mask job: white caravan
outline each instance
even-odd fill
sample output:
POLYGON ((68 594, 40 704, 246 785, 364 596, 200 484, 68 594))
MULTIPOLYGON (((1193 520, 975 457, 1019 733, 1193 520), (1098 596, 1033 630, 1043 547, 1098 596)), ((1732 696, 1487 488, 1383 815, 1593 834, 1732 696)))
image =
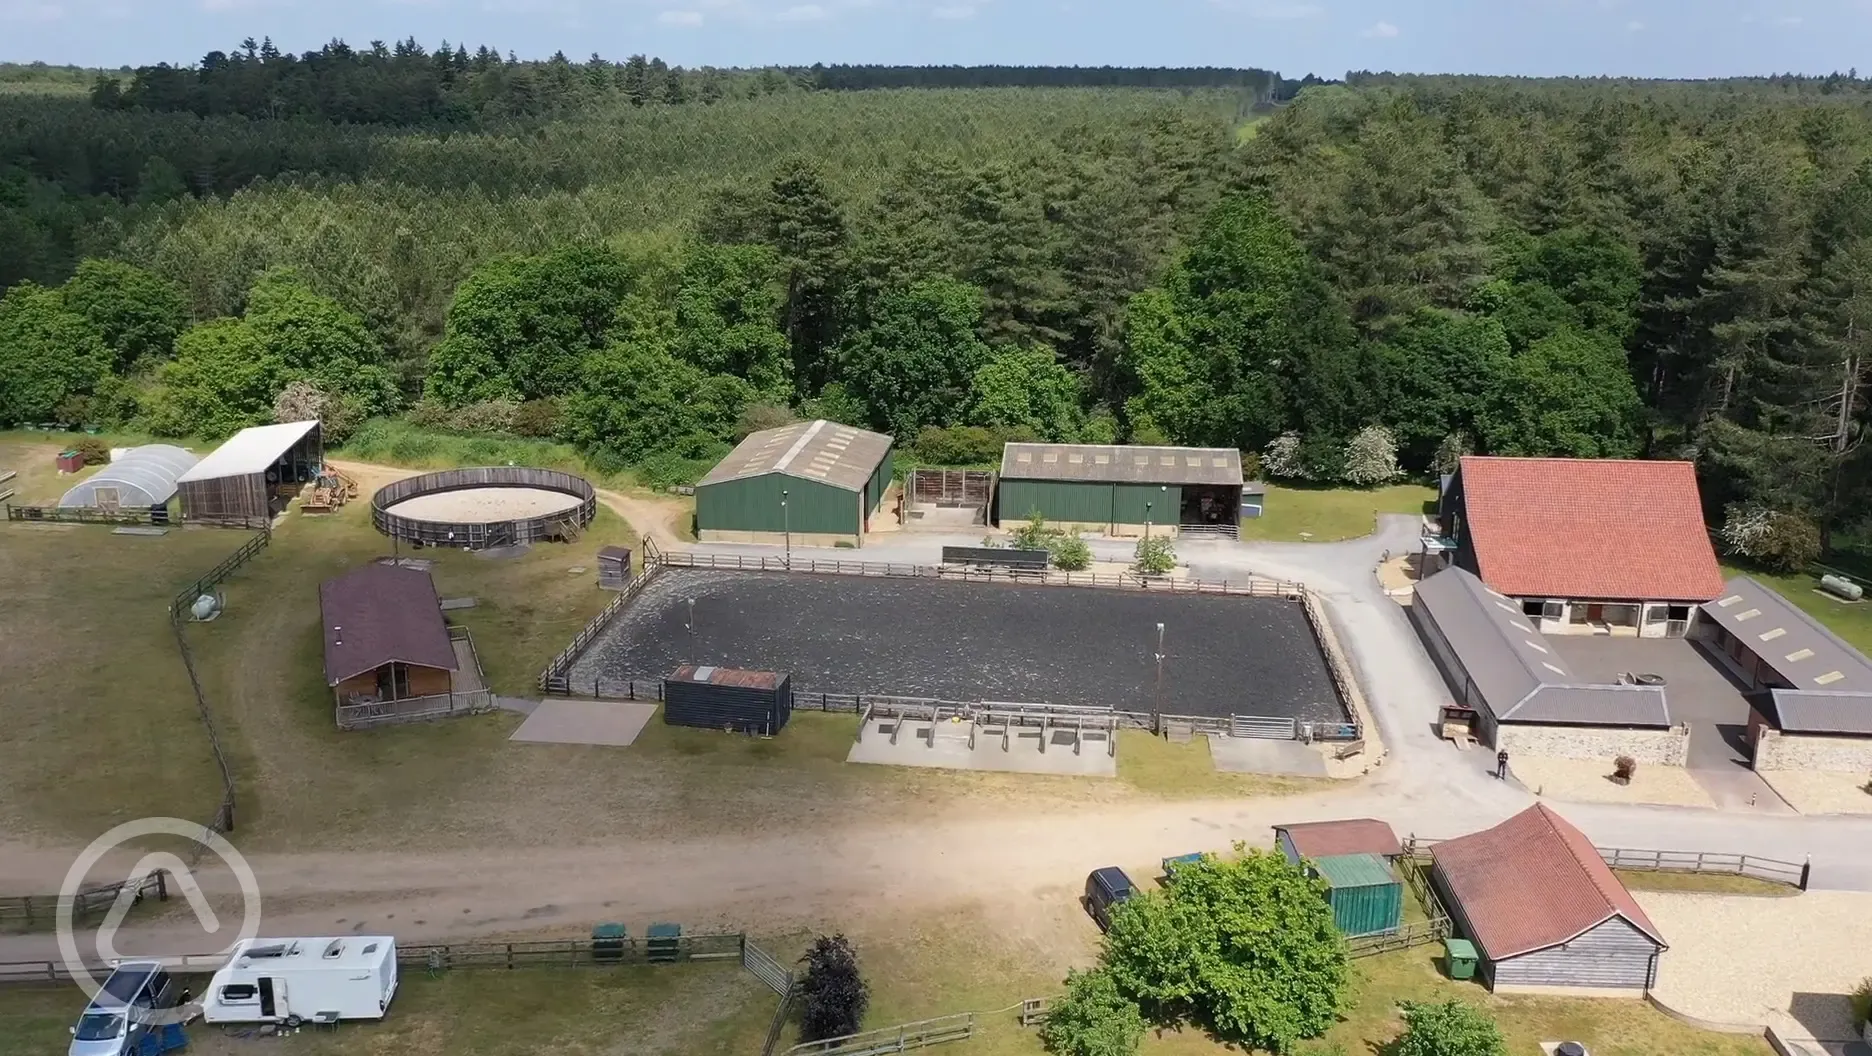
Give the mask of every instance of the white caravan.
POLYGON ((350 936, 326 938, 251 939, 238 944, 229 963, 214 975, 202 1003, 206 1023, 317 1022, 382 1018, 393 998, 398 982, 395 940, 387 936, 350 936))

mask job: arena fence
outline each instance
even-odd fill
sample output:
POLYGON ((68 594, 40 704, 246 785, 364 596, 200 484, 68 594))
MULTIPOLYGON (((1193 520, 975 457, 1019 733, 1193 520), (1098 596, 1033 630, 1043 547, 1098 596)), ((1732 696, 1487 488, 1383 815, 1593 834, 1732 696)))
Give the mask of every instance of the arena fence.
MULTIPOLYGON (((546 694, 637 701, 662 701, 662 676, 641 674, 577 681, 570 674, 576 659, 665 568, 697 568, 955 580, 970 582, 1019 582, 1051 585, 1297 599, 1309 606, 1307 615, 1318 637, 1322 615, 1314 611, 1311 597, 1300 583, 1254 578, 1244 581, 1169 580, 1152 577, 1047 571, 1043 572, 874 562, 806 560, 790 561, 783 557, 703 554, 663 550, 647 537, 643 541, 643 572, 620 592, 543 670, 537 687, 546 694)), ((1333 648, 1322 644, 1347 721, 1317 722, 1274 716, 1232 715, 1224 717, 1113 711, 1116 727, 1161 732, 1171 725, 1210 735, 1345 742, 1361 741, 1364 727, 1346 692, 1350 677, 1333 648)), ((795 687, 793 709, 864 714, 870 709, 893 707, 945 708, 966 718, 996 703, 988 701, 958 702, 889 694, 836 692, 795 687)), ((1015 706, 1060 711, 1073 707, 1036 702, 1015 706)))
POLYGON ((1139 575, 996 568, 834 560, 798 559, 760 555, 710 554, 676 551, 663 553, 658 560, 666 567, 676 567, 912 578, 931 578, 972 582, 1026 583, 1060 586, 1110 588, 1170 593, 1278 597, 1296 600, 1305 595, 1303 584, 1254 577, 1244 581, 1183 580, 1139 575))
POLYGON ((598 508, 596 491, 586 479, 561 471, 528 467, 505 466, 455 469, 425 474, 390 483, 371 496, 372 524, 384 535, 425 545, 476 549, 571 538, 590 524, 598 508), (407 517, 391 513, 388 508, 406 500, 430 494, 489 487, 526 487, 571 494, 581 500, 575 508, 550 514, 484 523, 457 523, 407 517))
MULTIPOLYGON (((1151 713, 1082 706, 986 701, 956 701, 878 693, 839 693, 795 688, 793 710, 854 714, 867 718, 901 718, 917 721, 938 721, 949 718, 999 725, 1013 718, 1015 725, 1037 725, 1045 714, 1053 724, 1110 715, 1112 728, 1150 731, 1182 725, 1194 733, 1221 736, 1332 742, 1359 740, 1361 726, 1356 722, 1309 722, 1292 718, 1242 715, 1208 716, 1151 713)), ((647 676, 596 678, 584 683, 562 676, 554 679, 548 692, 607 700, 658 702, 663 701, 663 678, 647 676)))

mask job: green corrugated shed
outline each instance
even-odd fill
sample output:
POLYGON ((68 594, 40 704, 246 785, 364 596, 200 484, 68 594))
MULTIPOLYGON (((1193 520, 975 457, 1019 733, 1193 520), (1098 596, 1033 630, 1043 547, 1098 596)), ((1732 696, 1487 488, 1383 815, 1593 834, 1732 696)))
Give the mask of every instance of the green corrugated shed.
POLYGON ((1121 524, 1142 524, 1148 522, 1158 524, 1176 524, 1180 519, 1181 487, 1177 485, 1147 484, 1112 484, 1113 522, 1121 524))
POLYGON ((1312 870, 1329 885, 1327 898, 1334 911, 1335 922, 1344 935, 1355 936, 1396 931, 1400 925, 1402 909, 1401 881, 1385 858, 1374 853, 1327 857, 1311 860, 1312 870))
POLYGON ((891 479, 891 437, 821 420, 752 433, 699 482, 695 490, 697 529, 703 531, 861 535, 867 518, 877 511, 891 479))
POLYGON ((725 481, 696 488, 697 528, 741 531, 858 534, 860 497, 851 491, 779 473, 725 481), (786 505, 784 512, 780 504, 784 490, 786 505))
POLYGON ((1001 524, 1015 524, 1024 521, 1037 509, 1049 522, 1112 524, 1112 488, 1111 484, 1055 481, 1010 480, 1000 482, 998 499, 1001 524))

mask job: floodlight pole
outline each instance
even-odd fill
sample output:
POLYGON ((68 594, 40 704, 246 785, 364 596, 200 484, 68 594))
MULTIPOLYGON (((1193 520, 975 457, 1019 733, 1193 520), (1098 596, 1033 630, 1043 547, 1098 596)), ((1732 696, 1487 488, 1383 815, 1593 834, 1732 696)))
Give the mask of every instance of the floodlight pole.
POLYGON ((693 634, 695 627, 695 604, 696 600, 693 596, 687 599, 688 609, 688 622, 687 629, 693 634))
POLYGON ((1146 514, 1145 523, 1144 539, 1148 540, 1150 532, 1151 520, 1151 515, 1153 504, 1150 500, 1145 503, 1145 510, 1146 514))
POLYGON ((783 532, 785 544, 785 567, 790 571, 790 514, 788 508, 788 490, 783 490, 780 504, 783 516, 783 532))
POLYGON ((1163 665, 1166 658, 1164 647, 1165 623, 1157 622, 1156 627, 1158 635, 1157 648, 1154 655, 1156 666, 1156 684, 1153 704, 1152 731, 1154 735, 1161 735, 1162 715, 1163 665))

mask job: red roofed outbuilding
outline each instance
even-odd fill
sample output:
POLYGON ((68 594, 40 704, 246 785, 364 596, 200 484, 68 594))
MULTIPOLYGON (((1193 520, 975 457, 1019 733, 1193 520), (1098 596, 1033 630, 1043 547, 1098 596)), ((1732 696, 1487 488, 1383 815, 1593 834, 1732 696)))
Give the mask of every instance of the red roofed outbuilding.
POLYGON ((1483 979, 1496 991, 1566 988, 1638 997, 1656 981, 1659 955, 1668 948, 1664 938, 1583 833, 1542 803, 1490 828, 1434 846, 1433 883, 1459 935, 1476 944, 1483 979))
POLYGON ((1465 456, 1445 490, 1441 506, 1442 534, 1455 543, 1455 564, 1475 574, 1490 590, 1515 599, 1543 633, 1602 631, 1654 637, 1684 637, 1699 606, 1722 595, 1725 584, 1707 531, 1693 463, 1672 461, 1465 456))

